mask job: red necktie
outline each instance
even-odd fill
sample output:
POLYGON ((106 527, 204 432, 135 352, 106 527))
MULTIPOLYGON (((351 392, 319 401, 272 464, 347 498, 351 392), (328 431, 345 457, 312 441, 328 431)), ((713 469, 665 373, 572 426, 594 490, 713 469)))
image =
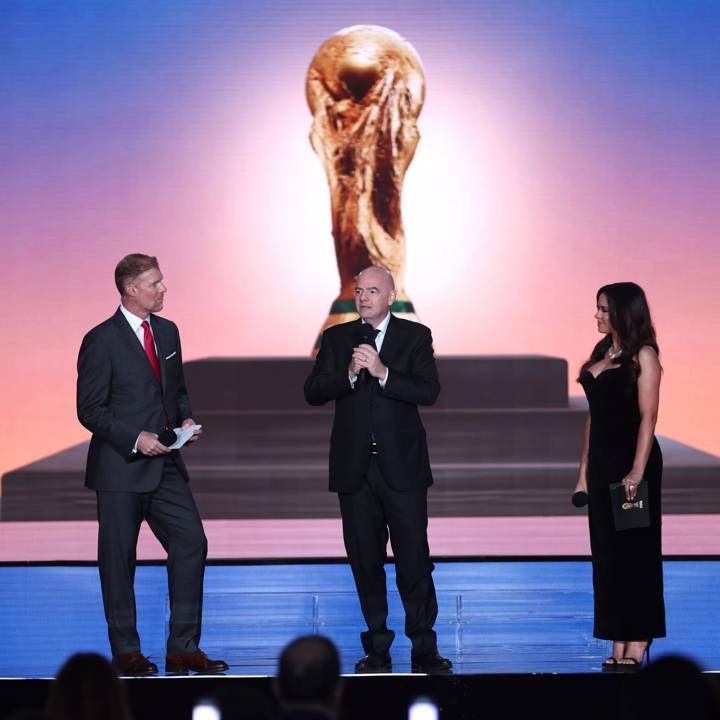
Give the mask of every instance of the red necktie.
POLYGON ((144 320, 141 325, 144 331, 144 348, 149 361, 158 382, 161 382, 160 368, 158 358, 156 352, 152 333, 148 322, 144 320))

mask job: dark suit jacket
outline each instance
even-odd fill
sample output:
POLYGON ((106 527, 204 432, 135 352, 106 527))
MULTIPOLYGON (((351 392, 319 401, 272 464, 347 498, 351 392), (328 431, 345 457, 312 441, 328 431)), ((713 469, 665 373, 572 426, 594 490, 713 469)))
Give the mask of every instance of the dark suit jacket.
POLYGON ((320 405, 335 400, 335 413, 330 444, 330 460, 329 483, 331 491, 353 492, 361 486, 368 468, 370 433, 374 436, 379 448, 378 460, 383 477, 395 490, 412 490, 430 486, 432 481, 425 431, 418 412, 417 405, 433 405, 439 393, 440 387, 433 351, 431 331, 423 325, 391 316, 380 353, 381 360, 389 369, 388 380, 383 390, 376 379, 366 382, 358 379, 353 390, 348 377, 348 368, 354 346, 358 344, 360 320, 333 326, 324 332, 315 365, 305 384, 305 398, 310 405, 320 405))
MULTIPOLYGON (((78 357, 77 412, 80 423, 93 433, 88 453, 85 484, 89 488, 104 490, 142 492, 152 491, 160 484, 165 456, 148 457, 131 452, 141 431, 161 432, 168 417, 169 427, 177 427, 192 414, 184 379, 179 334, 175 323, 153 314, 150 321, 156 344, 162 383, 158 383, 144 350, 120 309, 112 317, 94 328, 84 337, 78 357)), ((181 473, 187 480, 187 472, 179 452, 174 450, 172 455, 181 473)))

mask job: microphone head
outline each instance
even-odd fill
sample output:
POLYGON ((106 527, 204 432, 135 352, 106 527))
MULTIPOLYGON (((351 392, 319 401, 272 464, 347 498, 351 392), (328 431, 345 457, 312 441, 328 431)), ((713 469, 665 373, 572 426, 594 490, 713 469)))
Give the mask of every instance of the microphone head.
MULTIPOLYGON (((355 330, 354 345, 356 347, 362 344, 368 344, 373 345, 375 336, 373 327, 368 323, 363 323, 355 330)), ((370 380, 370 376, 367 368, 362 368, 359 373, 359 377, 361 381, 366 382, 370 380)))
POLYGON ((362 323, 358 329, 355 335, 356 340, 356 344, 369 343, 374 338, 374 334, 372 326, 368 323, 362 323))
POLYGON ((574 493, 571 499, 572 504, 576 507, 580 508, 586 506, 588 503, 588 494, 583 491, 579 491, 574 493))
POLYGON ((158 434, 158 439, 161 443, 167 447, 169 447, 177 441, 177 436, 173 429, 165 429, 158 434))

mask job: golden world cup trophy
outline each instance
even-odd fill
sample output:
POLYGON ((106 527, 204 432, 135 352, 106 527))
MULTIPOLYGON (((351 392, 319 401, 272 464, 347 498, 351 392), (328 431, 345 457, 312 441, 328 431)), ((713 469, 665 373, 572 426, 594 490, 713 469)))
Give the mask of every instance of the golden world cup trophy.
POLYGON ((413 157, 419 138, 417 122, 425 97, 424 75, 420 60, 412 45, 395 32, 381 26, 360 25, 340 30, 323 43, 311 61, 306 80, 307 101, 314 119, 310 134, 312 147, 322 161, 328 180, 331 195, 332 229, 340 278, 340 291, 321 330, 358 317, 354 305, 354 276, 368 265, 379 265, 391 271, 396 285, 396 301, 391 308, 393 312, 409 319, 418 320, 404 287, 405 239, 401 214, 401 194, 405 173, 413 157))

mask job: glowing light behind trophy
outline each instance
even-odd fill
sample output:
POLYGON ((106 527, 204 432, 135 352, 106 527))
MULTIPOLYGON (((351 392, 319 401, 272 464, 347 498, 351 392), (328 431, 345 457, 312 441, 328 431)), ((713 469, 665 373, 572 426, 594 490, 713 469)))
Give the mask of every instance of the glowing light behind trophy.
POLYGON ((425 97, 424 75, 420 60, 413 46, 392 30, 373 25, 360 25, 341 30, 323 43, 311 61, 306 80, 307 101, 314 118, 310 138, 313 148, 321 160, 327 176, 331 197, 332 229, 340 278, 340 293, 333 303, 322 329, 357 317, 354 304, 354 275, 370 264, 386 267, 392 274, 396 283, 397 299, 392 308, 393 312, 412 319, 417 319, 404 287, 405 239, 401 214, 401 194, 405 173, 413 157, 419 138, 417 122, 425 97))

